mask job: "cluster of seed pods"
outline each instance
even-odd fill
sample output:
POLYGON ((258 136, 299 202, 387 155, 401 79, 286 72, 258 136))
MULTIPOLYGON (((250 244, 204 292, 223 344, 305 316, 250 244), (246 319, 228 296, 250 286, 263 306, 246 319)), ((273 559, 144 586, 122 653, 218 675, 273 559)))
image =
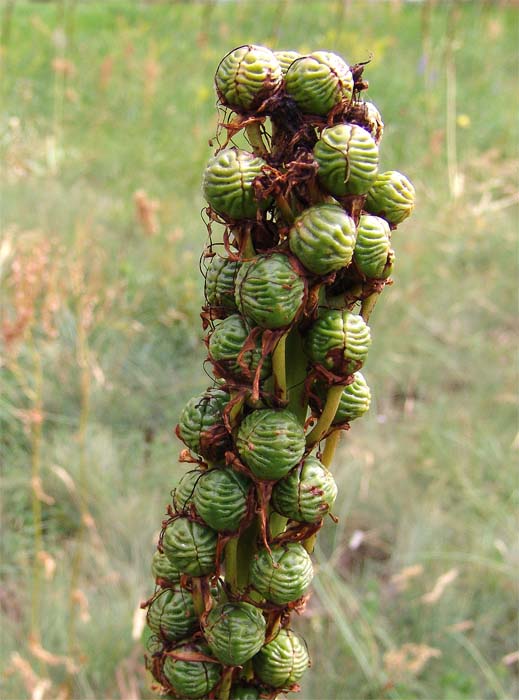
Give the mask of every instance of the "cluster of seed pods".
POLYGON ((205 169, 203 183, 209 238, 203 257, 206 302, 202 315, 213 385, 185 405, 176 432, 187 448, 180 455, 189 468, 174 490, 152 565, 157 591, 146 604, 149 630, 147 664, 164 693, 174 698, 214 698, 240 700, 271 698, 296 689, 310 661, 305 642, 292 627, 293 613, 303 611, 313 575, 312 554, 316 534, 336 500, 337 486, 329 468, 340 431, 370 408, 370 391, 361 371, 371 342, 367 320, 377 298, 389 280, 395 259, 390 232, 413 212, 414 188, 407 178, 397 171, 379 172, 379 145, 384 127, 377 108, 360 97, 367 84, 362 78, 363 65, 348 66, 340 56, 323 50, 305 55, 247 44, 228 53, 217 68, 215 82, 222 118, 217 135, 218 148, 205 169), (240 138, 247 148, 235 145, 240 138))

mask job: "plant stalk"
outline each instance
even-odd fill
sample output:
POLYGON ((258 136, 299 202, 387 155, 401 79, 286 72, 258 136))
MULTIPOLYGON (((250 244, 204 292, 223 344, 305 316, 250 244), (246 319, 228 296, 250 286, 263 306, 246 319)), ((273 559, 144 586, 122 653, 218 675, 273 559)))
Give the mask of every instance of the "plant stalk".
POLYGON ((287 390, 286 367, 286 344, 287 334, 284 334, 279 340, 272 354, 272 365, 274 380, 274 390, 277 397, 282 401, 286 401, 288 395, 287 390))
POLYGON ((316 424, 307 437, 306 442, 307 448, 311 448, 318 443, 329 429, 336 414, 344 388, 342 385, 333 385, 328 390, 326 401, 322 412, 316 424))

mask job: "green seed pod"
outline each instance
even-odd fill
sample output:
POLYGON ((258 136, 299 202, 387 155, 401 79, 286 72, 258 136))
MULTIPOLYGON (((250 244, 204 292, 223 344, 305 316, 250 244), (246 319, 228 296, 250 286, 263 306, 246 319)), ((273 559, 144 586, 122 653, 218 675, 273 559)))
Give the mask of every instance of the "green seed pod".
POLYGON ((280 87, 282 79, 281 68, 274 53, 264 46, 247 45, 236 48, 225 56, 219 65, 215 77, 215 83, 218 96, 223 104, 239 110, 249 110, 258 107, 264 99, 270 96, 280 87))
POLYGON ((277 480, 286 475, 301 459, 305 450, 305 437, 303 428, 293 414, 287 410, 262 409, 254 411, 245 418, 240 425, 236 441, 236 446, 240 455, 246 464, 259 479, 268 480, 277 480))
MULTIPOLYGON (((212 690, 219 681, 221 676, 221 664, 205 661, 177 659, 172 656, 167 656, 163 668, 164 675, 177 695, 182 698, 196 699, 203 698, 212 690)), ((199 643, 197 644, 187 644, 177 647, 172 651, 182 654, 196 653, 210 656, 210 650, 206 644, 199 643)))
POLYGON ((360 126, 348 124, 338 124, 322 131, 320 140, 316 144, 314 148, 314 156, 319 166, 318 178, 323 187, 334 196, 355 195, 361 195, 367 193, 375 180, 378 172, 378 147, 369 133, 360 126))
POLYGON ((181 572, 190 576, 198 577, 212 573, 216 567, 215 561, 217 542, 217 532, 185 517, 179 517, 170 523, 164 532, 163 543, 164 553, 181 572))
POLYGON ((266 548, 260 549, 251 565, 250 574, 250 582, 255 589, 268 600, 278 605, 284 605, 299 599, 305 592, 313 579, 313 567, 308 551, 299 543, 293 542, 281 546, 273 547, 271 553, 266 548))
POLYGON ((402 174, 397 171, 388 171, 379 174, 368 193, 364 209, 370 213, 385 218, 390 224, 397 225, 411 215, 414 207, 415 189, 411 182, 402 174))
POLYGON ((390 232, 389 224, 382 218, 370 215, 361 215, 357 231, 357 239, 354 252, 354 260, 360 272, 368 278, 373 279, 385 279, 389 277, 392 271, 395 258, 395 254, 391 247, 390 232))
MULTIPOLYGON (((341 424, 346 422, 350 422, 364 415, 369 409, 371 401, 371 393, 363 374, 360 372, 355 372, 353 382, 345 387, 342 393, 337 411, 332 424, 341 424)), ((319 398, 321 402, 318 412, 322 409, 326 400, 327 388, 323 383, 317 383, 314 387, 313 391, 319 398)))
POLYGON ((318 275, 324 275, 347 266, 352 259, 356 236, 356 228, 353 219, 339 206, 331 204, 318 204, 307 209, 296 219, 289 233, 289 241, 290 249, 308 270, 318 275))
POLYGON ((353 92, 353 77, 350 69, 341 57, 333 53, 322 51, 317 51, 298 59, 291 64, 285 76, 287 94, 293 98, 301 111, 305 113, 326 116, 331 109, 342 102, 349 105, 353 92))
POLYGON ((305 297, 305 283, 291 263, 290 258, 280 253, 259 256, 250 262, 243 263, 236 278, 236 302, 240 312, 262 328, 275 329, 286 327, 292 323, 300 310, 305 297))
POLYGON ((364 362, 371 342, 370 329, 360 315, 356 315, 346 310, 322 308, 320 312, 318 318, 310 328, 306 335, 304 347, 308 356, 313 362, 321 365, 337 374, 344 376, 351 374, 360 368, 364 362))
POLYGON ((295 468, 285 477, 275 484, 272 494, 272 505, 277 512, 286 517, 301 522, 314 523, 319 521, 329 512, 335 501, 337 494, 337 486, 331 472, 316 458, 308 455, 302 463, 295 468))
POLYGON ((263 645, 265 640, 266 622, 261 611, 252 605, 242 602, 228 602, 217 606, 210 611, 204 630, 205 637, 214 656, 225 665, 234 666, 242 665, 256 654, 263 645))
POLYGON ((296 59, 301 58, 301 54, 295 51, 291 50, 281 50, 279 51, 274 51, 274 54, 281 68, 282 74, 284 78, 290 66, 296 59))
POLYGON ((200 469, 194 469, 185 473, 181 478, 173 491, 173 504, 177 512, 189 509, 189 508, 194 502, 193 498, 196 484, 203 473, 200 469))
POLYGON ((256 201, 253 185, 254 180, 262 174, 262 170, 266 163, 263 159, 246 151, 233 148, 226 148, 210 159, 204 173, 203 182, 203 193, 205 198, 217 213, 235 219, 254 219, 258 209, 265 210, 269 205, 271 200, 256 201))
POLYGON ((193 633, 199 624, 197 616, 195 612, 192 594, 182 588, 173 589, 167 588, 155 598, 148 609, 147 620, 148 625, 153 632, 168 641, 176 641, 188 636, 193 633))
POLYGON ((222 307, 227 311, 236 311, 236 305, 234 297, 235 285, 235 279, 240 263, 216 255, 212 257, 207 269, 205 279, 205 295, 207 302, 210 306, 222 307))
POLYGON ((303 640, 291 630, 281 629, 273 640, 263 647, 253 660, 253 665, 255 672, 262 682, 275 688, 288 688, 299 681, 310 664, 308 653, 303 640))
POLYGON ((251 686, 232 686, 230 693, 230 700, 259 700, 260 696, 258 689, 251 686))
MULTIPOLYGON (((209 340, 209 353, 212 360, 220 363, 233 379, 247 379, 247 374, 238 361, 238 357, 250 332, 240 314, 233 314, 216 324, 209 340)), ((250 375, 256 371, 262 355, 260 338, 255 349, 245 352, 240 360, 248 370, 250 375)), ((261 380, 271 375, 272 368, 271 356, 267 355, 264 360, 260 374, 261 380)))
POLYGON ((180 580, 181 572, 175 567, 164 553, 157 550, 154 554, 152 560, 152 576, 156 579, 160 579, 172 585, 178 584, 180 580))
POLYGON ((230 400, 229 394, 221 389, 215 387, 209 389, 202 394, 192 398, 186 405, 181 413, 177 430, 178 437, 194 452, 210 460, 215 460, 223 456, 229 447, 230 437, 226 429, 222 416, 224 408, 230 400))
POLYGON ((194 496, 194 501, 197 512, 210 527, 217 531, 233 532, 237 530, 247 510, 247 504, 248 496, 252 483, 247 477, 231 469, 210 469, 200 479, 197 484, 194 496))

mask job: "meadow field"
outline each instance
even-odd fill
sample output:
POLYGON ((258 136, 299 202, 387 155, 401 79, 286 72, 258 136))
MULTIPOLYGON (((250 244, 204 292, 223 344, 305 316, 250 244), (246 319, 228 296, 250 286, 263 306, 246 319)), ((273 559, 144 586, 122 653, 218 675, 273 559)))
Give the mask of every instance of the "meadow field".
POLYGON ((504 700, 519 695, 518 588, 517 370, 515 364, 518 195, 518 4, 513 2, 381 2, 297 0, 222 2, 31 2, 6 0, 0 17, 1 283, 0 445, 2 506, 0 605, 0 696, 6 700, 147 699, 154 697, 144 670, 139 603, 153 592, 150 562, 171 488, 183 470, 173 429, 186 400, 209 385, 199 313, 204 293, 198 262, 206 238, 200 182, 218 120, 212 78, 221 56, 244 42, 307 51, 326 47, 353 63, 373 58, 364 72, 387 127, 381 147, 382 168, 406 172, 417 188, 416 212, 393 237, 397 258, 393 285, 386 289, 370 321, 374 342, 364 371, 374 396, 371 409, 344 437, 333 468, 339 487, 336 526, 330 519, 318 540, 313 600, 295 627, 306 639, 314 662, 298 697, 304 700, 504 700))

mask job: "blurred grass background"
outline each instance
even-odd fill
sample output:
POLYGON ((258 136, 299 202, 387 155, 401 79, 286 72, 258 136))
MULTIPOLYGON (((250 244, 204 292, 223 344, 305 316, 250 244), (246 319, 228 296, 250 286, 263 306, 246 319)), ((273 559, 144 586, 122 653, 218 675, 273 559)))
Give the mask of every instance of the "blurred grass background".
POLYGON ((0 406, 2 478, 1 647, 0 696, 7 699, 152 698, 142 666, 138 605, 152 590, 149 564, 170 489, 182 471, 173 429, 185 400, 206 386, 198 311, 203 299, 198 260, 206 233, 201 218, 200 179, 217 121, 212 77, 219 59, 234 46, 248 42, 304 51, 327 47, 352 63, 373 57, 366 73, 387 127, 382 145, 382 168, 403 170, 416 184, 418 201, 414 216, 396 233, 397 271, 372 318, 373 345, 365 372, 373 392, 372 411, 345 436, 334 467, 340 490, 338 526, 328 522, 318 544, 314 600, 295 626, 307 639, 314 660, 300 693, 301 700, 513 698, 518 695, 517 578, 516 370, 514 361, 517 206, 517 74, 518 4, 513 2, 386 2, 266 0, 259 2, 6 2, 1 16, 1 185, 2 383, 0 406))

